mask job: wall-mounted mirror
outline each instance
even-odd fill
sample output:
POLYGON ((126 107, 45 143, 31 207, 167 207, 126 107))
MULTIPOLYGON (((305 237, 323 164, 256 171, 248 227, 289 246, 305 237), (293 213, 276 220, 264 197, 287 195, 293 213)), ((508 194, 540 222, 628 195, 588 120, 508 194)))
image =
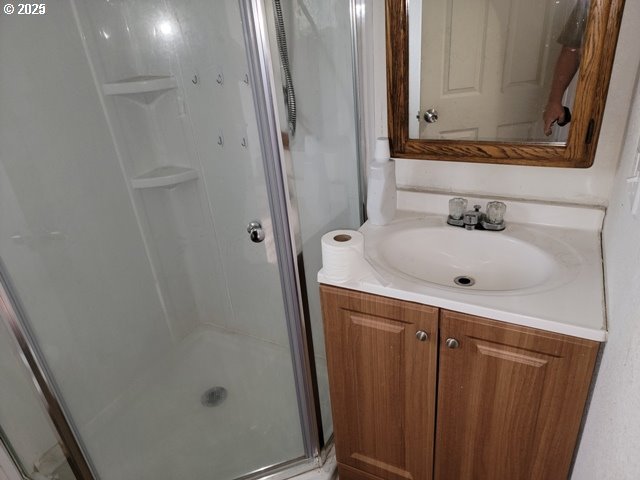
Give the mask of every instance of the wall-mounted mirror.
POLYGON ((624 0, 410 0, 387 0, 387 52, 389 131, 394 157, 567 167, 589 167, 593 162, 619 29, 624 0))

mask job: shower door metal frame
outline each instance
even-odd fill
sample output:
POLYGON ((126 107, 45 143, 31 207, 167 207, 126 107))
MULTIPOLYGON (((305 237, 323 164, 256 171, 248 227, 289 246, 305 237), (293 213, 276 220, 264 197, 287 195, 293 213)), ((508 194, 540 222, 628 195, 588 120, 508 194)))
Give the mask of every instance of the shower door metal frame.
POLYGON ((289 211, 287 187, 285 182, 278 116, 274 100, 276 98, 272 76, 273 67, 268 34, 265 22, 266 16, 262 0, 239 0, 240 10, 248 58, 249 76, 251 84, 261 149, 279 268, 290 346, 293 360, 294 374, 305 453, 308 458, 318 458, 320 453, 319 407, 316 403, 313 390, 312 360, 308 346, 311 336, 306 327, 301 300, 302 296, 295 248, 289 211))

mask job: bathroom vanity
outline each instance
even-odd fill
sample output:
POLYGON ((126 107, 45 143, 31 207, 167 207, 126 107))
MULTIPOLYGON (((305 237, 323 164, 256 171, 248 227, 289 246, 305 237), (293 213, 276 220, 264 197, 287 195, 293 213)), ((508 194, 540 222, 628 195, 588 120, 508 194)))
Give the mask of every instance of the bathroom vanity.
POLYGON ((602 212, 585 208, 509 202, 505 232, 477 232, 446 226, 445 196, 399 192, 399 214, 391 225, 379 227, 364 224, 365 258, 347 282, 334 282, 323 271, 319 272, 339 475, 344 479, 442 479, 567 479, 600 344, 606 338, 599 234, 602 212), (453 282, 466 267, 478 281, 466 287, 453 282), (415 211, 426 202, 434 212, 415 211), (512 221, 519 217, 528 223, 512 221))

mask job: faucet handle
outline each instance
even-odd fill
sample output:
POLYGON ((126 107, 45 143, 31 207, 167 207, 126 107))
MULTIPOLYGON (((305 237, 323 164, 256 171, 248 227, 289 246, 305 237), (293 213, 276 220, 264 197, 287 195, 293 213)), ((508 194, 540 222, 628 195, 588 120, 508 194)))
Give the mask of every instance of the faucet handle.
POLYGON ((466 211, 467 205, 467 199, 460 197, 456 197, 449 200, 449 217, 454 220, 458 220, 462 218, 463 213, 466 211))
POLYGON ((492 201, 487 203, 487 210, 482 222, 481 221, 482 226, 485 230, 500 231, 505 229, 504 215, 506 210, 506 204, 498 201, 492 201))
POLYGON ((486 212, 486 216, 488 221, 493 224, 502 224, 504 221, 504 216, 507 208, 505 203, 498 201, 491 201, 487 203, 486 212))

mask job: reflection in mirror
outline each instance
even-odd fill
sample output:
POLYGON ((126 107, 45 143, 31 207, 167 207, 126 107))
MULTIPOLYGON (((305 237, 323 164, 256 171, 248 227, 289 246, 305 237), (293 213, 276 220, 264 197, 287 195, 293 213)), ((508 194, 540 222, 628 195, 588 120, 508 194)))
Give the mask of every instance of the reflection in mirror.
POLYGON ((409 138, 512 142, 549 142, 557 145, 566 143, 576 86, 589 0, 423 0, 409 2, 409 138))

